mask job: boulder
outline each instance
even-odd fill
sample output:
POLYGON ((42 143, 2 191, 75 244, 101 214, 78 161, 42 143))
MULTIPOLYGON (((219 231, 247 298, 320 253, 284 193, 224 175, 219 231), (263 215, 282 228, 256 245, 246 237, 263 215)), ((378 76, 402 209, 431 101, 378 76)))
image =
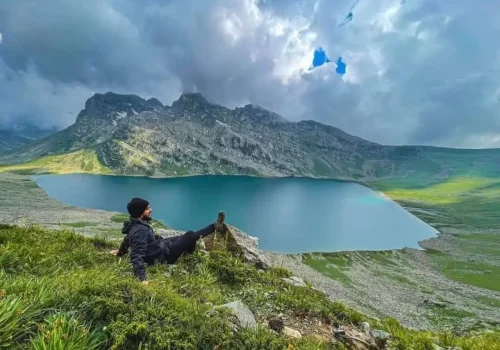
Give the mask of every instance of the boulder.
POLYGON ((250 236, 243 232, 233 227, 230 227, 230 230, 235 239, 236 242, 241 249, 243 254, 243 258, 249 263, 254 264, 258 269, 266 270, 270 268, 270 265, 261 251, 258 247, 258 238, 256 237, 250 236))
MULTIPOLYGON (((258 247, 258 238, 256 237, 250 236, 233 226, 227 225, 229 232, 223 234, 219 233, 210 235, 199 241, 200 249, 209 251, 215 249, 226 249, 232 253, 241 257, 245 261, 255 266, 259 269, 264 271, 270 268, 270 264, 258 247)), ((178 235, 182 235, 184 231, 165 229, 156 229, 157 234, 166 238, 178 235)))
POLYGON ((217 308, 226 308, 230 310, 233 315, 237 318, 240 327, 247 328, 257 328, 257 323, 254 315, 248 308, 248 307, 239 300, 238 300, 222 305, 214 307, 217 308))
POLYGON ((266 270, 270 268, 270 264, 258 247, 258 238, 251 236, 232 226, 228 225, 229 232, 222 234, 214 234, 207 236, 204 240, 207 250, 210 250, 218 248, 226 249, 232 253, 241 257, 245 261, 253 265, 262 270, 266 270))

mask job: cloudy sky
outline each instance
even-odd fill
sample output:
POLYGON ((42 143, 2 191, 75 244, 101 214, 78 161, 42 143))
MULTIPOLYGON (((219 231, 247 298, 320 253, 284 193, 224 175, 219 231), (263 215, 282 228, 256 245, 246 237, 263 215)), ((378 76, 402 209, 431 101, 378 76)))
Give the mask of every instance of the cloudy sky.
POLYGON ((0 5, 0 128, 21 121, 34 121, 44 127, 65 127, 74 122, 86 99, 96 92, 112 91, 159 98, 164 104, 170 104, 183 92, 200 92, 213 102, 232 107, 253 103, 275 111, 292 120, 312 119, 336 126, 352 134, 383 144, 426 144, 459 147, 500 147, 500 20, 500 2, 492 0, 202 0, 1 0, 0 5))

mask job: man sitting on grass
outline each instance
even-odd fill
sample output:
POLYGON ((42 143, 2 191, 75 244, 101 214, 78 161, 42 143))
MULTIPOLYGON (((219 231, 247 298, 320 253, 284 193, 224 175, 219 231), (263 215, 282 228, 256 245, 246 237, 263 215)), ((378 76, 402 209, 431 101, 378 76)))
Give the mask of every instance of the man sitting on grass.
POLYGON ((194 252, 198 240, 209 235, 214 232, 222 233, 226 233, 228 229, 224 222, 225 218, 224 212, 220 212, 216 221, 204 228, 196 232, 188 231, 182 235, 166 238, 156 235, 150 224, 152 217, 152 210, 148 201, 140 198, 134 198, 127 204, 127 209, 130 215, 130 219, 123 224, 122 233, 126 235, 118 250, 112 250, 110 253, 116 256, 122 256, 128 253, 129 248, 131 248, 131 261, 135 276, 144 284, 150 284, 146 279, 145 264, 150 265, 156 263, 163 263, 174 264, 180 256, 194 252))

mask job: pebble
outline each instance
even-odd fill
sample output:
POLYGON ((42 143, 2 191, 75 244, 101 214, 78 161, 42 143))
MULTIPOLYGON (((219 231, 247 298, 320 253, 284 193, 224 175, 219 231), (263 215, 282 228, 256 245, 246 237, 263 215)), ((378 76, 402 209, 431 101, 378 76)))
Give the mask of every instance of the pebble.
POLYGON ((295 338, 299 339, 303 337, 302 336, 300 332, 291 328, 284 326, 283 330, 283 334, 286 336, 295 338))
POLYGON ((296 276, 293 276, 289 278, 282 278, 282 280, 292 285, 299 287, 306 287, 304 280, 296 276))
POLYGON ((368 322, 362 322, 361 325, 361 327, 363 331, 366 335, 370 335, 370 330, 371 328, 368 322))
POLYGON ((371 330, 371 335, 376 339, 385 340, 389 339, 391 335, 387 332, 382 330, 373 330, 372 332, 371 330))

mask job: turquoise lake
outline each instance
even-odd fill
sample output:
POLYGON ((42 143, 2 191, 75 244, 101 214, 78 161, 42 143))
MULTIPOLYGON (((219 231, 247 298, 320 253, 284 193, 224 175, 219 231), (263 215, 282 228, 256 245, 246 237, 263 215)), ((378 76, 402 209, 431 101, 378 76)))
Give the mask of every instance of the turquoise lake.
POLYGON ((214 221, 219 210, 225 210, 228 223, 259 239, 259 248, 270 251, 288 253, 350 251, 355 250, 382 250, 404 248, 419 248, 418 241, 435 236, 436 231, 431 227, 379 193, 358 184, 315 179, 287 178, 276 179, 233 176, 204 176, 158 179, 139 177, 125 177, 75 174, 71 175, 42 175, 33 177, 48 195, 60 201, 74 206, 115 211, 126 213, 126 204, 134 196, 145 198, 150 202, 153 209, 153 217, 178 230, 196 230, 214 221))

